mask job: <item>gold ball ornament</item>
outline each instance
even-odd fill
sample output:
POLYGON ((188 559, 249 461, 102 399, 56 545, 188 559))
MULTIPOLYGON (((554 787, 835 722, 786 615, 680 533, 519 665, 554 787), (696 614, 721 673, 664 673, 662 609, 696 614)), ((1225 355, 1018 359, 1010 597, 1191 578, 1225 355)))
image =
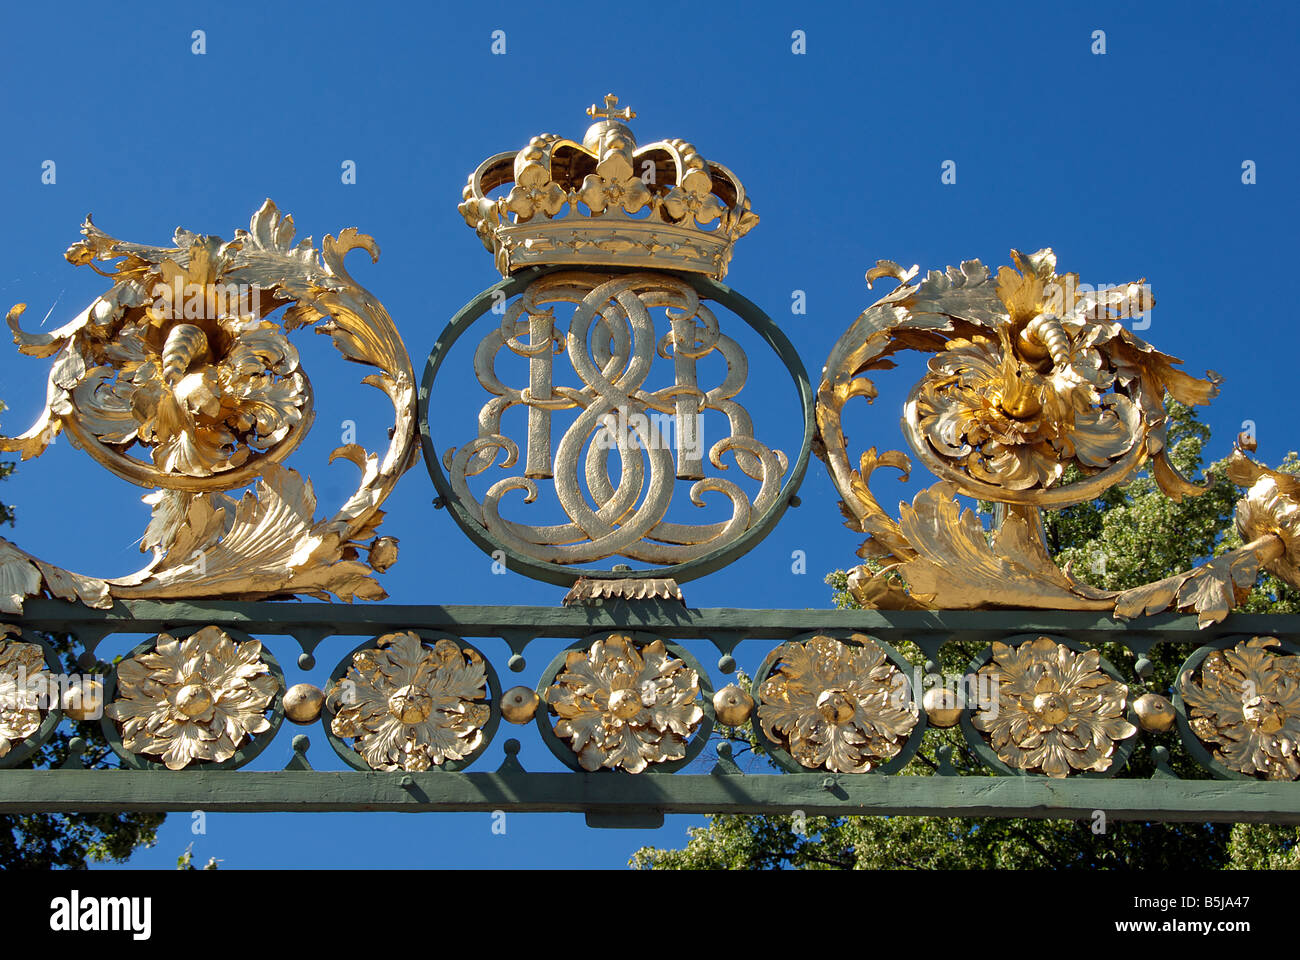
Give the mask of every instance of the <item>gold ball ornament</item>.
POLYGON ((950 728, 958 723, 966 705, 962 691, 940 686, 934 686, 926 690, 922 699, 922 705, 926 713, 929 724, 938 728, 950 728))
POLYGON ((751 716, 754 706, 754 700, 749 693, 737 685, 731 684, 717 691, 713 698, 713 705, 717 722, 727 726, 737 726, 746 722, 751 716))
POLYGON ((285 715, 291 722, 301 725, 313 724, 320 716, 325 702, 325 695, 319 687, 306 683, 300 683, 290 687, 285 694, 283 702, 285 715))
POLYGON ((1138 718, 1140 726, 1148 732, 1163 733, 1171 728, 1175 719, 1175 711, 1169 700, 1159 694, 1145 693, 1133 702, 1133 709, 1138 718))
POLYGON ((536 692, 522 685, 509 689, 501 696, 501 716, 510 723, 520 725, 528 723, 533 719, 540 702, 540 698, 536 692))
POLYGON ((104 700, 103 687, 99 680, 85 679, 65 690, 62 695, 60 705, 64 715, 76 722, 101 717, 104 700))

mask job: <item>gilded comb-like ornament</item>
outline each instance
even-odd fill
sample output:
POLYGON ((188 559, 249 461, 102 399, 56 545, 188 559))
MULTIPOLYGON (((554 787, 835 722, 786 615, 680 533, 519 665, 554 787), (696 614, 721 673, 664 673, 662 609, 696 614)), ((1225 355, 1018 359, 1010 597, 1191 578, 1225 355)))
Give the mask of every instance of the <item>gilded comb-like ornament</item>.
POLYGON ((1144 281, 1094 292, 1073 274, 1057 274, 1055 253, 1046 248, 1031 255, 1011 251, 1017 269, 1002 267, 995 276, 976 259, 913 282, 918 271, 883 260, 867 274, 868 284, 892 276, 900 285, 862 313, 831 351, 818 392, 817 415, 821 454, 837 484, 848 526, 869 535, 858 554, 875 562, 850 572, 849 587, 860 602, 871 607, 956 609, 1014 607, 1108 610, 1123 618, 1172 608, 1194 610, 1204 624, 1222 620, 1253 586, 1261 563, 1298 585, 1291 532, 1297 484, 1238 455, 1237 481, 1252 488, 1237 512, 1246 545, 1185 573, 1121 593, 1095 589, 1055 565, 1044 543, 1040 510, 1087 501, 1147 466, 1161 490, 1175 500, 1204 491, 1180 475, 1167 458, 1165 394, 1187 404, 1207 404, 1217 393, 1218 375, 1197 379, 1177 369, 1180 361, 1154 348, 1120 324, 1151 309, 1155 302, 1144 281), (867 372, 895 367, 894 356, 910 349, 930 355, 924 374, 907 397, 902 427, 913 454, 940 482, 921 492, 893 518, 868 488, 872 473, 882 465, 909 475, 912 460, 901 451, 866 450, 855 467, 849 456, 840 418, 849 399, 877 395, 867 372), (961 509, 956 493, 1000 504, 1000 520, 990 538, 973 511, 961 509))
POLYGON ((117 241, 87 220, 66 258, 107 276, 114 284, 69 324, 49 334, 27 334, 17 325, 26 305, 15 305, 6 318, 21 353, 53 359, 45 407, 36 423, 20 437, 0 436, 0 450, 38 457, 60 431, 114 475, 156 491, 143 498, 154 514, 140 544, 153 560, 135 575, 109 580, 82 576, 45 563, 0 538, 0 611, 19 612, 25 598, 44 593, 105 608, 116 598, 233 597, 252 599, 286 595, 378 599, 386 595, 370 575, 395 561, 395 540, 376 536, 383 500, 416 457, 414 376, 403 343, 386 311, 343 267, 344 254, 359 247, 378 259, 375 241, 350 227, 315 250, 309 237, 295 244, 293 221, 268 200, 230 242, 177 229, 171 248, 117 241), (377 369, 362 381, 386 392, 396 412, 390 445, 382 457, 351 442, 333 451, 330 459, 348 459, 362 471, 358 489, 332 517, 318 521, 312 484, 281 463, 298 445, 313 422, 312 388, 288 334, 310 324, 328 335, 345 358, 377 369), (238 502, 225 492, 256 483, 238 502))

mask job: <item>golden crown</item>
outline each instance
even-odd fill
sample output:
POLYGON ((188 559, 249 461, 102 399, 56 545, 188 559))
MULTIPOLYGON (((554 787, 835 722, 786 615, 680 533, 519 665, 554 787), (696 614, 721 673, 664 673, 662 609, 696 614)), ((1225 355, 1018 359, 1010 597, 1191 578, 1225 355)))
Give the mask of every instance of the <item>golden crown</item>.
POLYGON ((689 142, 669 139, 640 147, 625 122, 637 116, 630 108, 617 108, 618 98, 609 93, 602 108, 593 104, 586 112, 597 121, 586 130, 582 144, 547 133, 533 138, 520 152, 498 154, 483 162, 468 180, 459 210, 495 258, 496 265, 504 277, 525 267, 555 264, 646 267, 704 273, 718 280, 725 276, 735 242, 758 222, 741 183, 728 168, 705 160, 689 142), (514 184, 506 196, 489 196, 506 184, 514 184))

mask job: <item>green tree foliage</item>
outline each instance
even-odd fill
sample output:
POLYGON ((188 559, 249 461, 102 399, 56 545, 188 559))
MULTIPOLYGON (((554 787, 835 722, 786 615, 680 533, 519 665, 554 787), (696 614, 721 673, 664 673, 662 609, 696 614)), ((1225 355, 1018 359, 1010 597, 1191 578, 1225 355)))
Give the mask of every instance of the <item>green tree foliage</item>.
MULTIPOLYGON (((1025 868, 1094 869, 1267 869, 1300 867, 1300 828, 1258 825, 1108 822, 1103 833, 1094 833, 1093 821, 921 817, 809 818, 802 824, 787 816, 716 815, 708 827, 691 829, 684 850, 642 848, 633 855, 630 865, 644 869, 876 869, 1025 868)), ((1095 586, 1121 590, 1167 576, 1241 544, 1231 521, 1240 492, 1227 478, 1225 460, 1203 467, 1209 430, 1188 407, 1171 403, 1171 459, 1185 476, 1198 478, 1208 488, 1203 495, 1176 503, 1163 495, 1147 473, 1095 500, 1044 515, 1049 546, 1058 561, 1095 586)), ((930 728, 919 752, 901 775, 933 776, 945 756, 963 775, 988 775, 967 749, 959 731, 930 728)), ((1129 683, 1132 698, 1148 691, 1169 695, 1179 666, 1190 650, 1183 645, 1156 645, 1149 655, 1155 667, 1149 681, 1129 683)), ((1249 612, 1297 612, 1300 594, 1266 574, 1242 607, 1249 612)), ((1182 777, 1205 777, 1172 732, 1147 740, 1168 747, 1171 767, 1182 777)), ((970 645, 946 644, 940 666, 945 674, 963 674, 979 651, 970 645)), ((1119 644, 1107 644, 1101 651, 1125 676, 1134 677, 1132 653, 1119 644)), ((856 607, 842 570, 826 577, 838 607, 856 607)), ((1148 750, 1138 751, 1120 776, 1146 778, 1154 772, 1148 750)), ((749 727, 728 732, 737 754, 758 748, 749 727)), ((917 647, 904 643, 900 652, 918 664, 924 661, 917 647)), ((1300 462, 1292 453, 1281 469, 1300 473, 1300 462)))
MULTIPOLYGON (((152 846, 163 814, 101 814, 32 814, 0 816, 0 869, 84 868, 92 861, 125 861, 138 846, 152 846)), ((72 760, 72 765, 105 768, 118 764, 104 737, 97 719, 76 723, 65 721, 52 739, 38 752, 18 766, 22 768, 57 768, 72 760), (72 740, 79 737, 80 756, 74 756, 72 740)), ((77 664, 71 637, 44 635, 59 655, 64 674, 85 673, 77 664)), ((0 523, 14 524, 14 511, 0 502, 0 523)), ((13 473, 13 463, 0 463, 0 480, 13 473)))
POLYGON ((210 871, 219 869, 219 861, 215 858, 210 858, 206 864, 200 868, 194 866, 193 857, 193 843, 190 843, 177 861, 177 869, 183 871, 189 871, 200 870, 210 871))

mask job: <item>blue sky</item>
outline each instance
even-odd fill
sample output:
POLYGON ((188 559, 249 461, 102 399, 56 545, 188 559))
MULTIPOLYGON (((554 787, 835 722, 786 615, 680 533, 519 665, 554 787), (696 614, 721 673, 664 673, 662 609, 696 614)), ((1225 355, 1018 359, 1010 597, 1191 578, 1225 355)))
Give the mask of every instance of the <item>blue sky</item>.
MULTIPOLYGON (((1219 457, 1246 419, 1255 421, 1262 459, 1274 463, 1299 444, 1292 415, 1294 352, 1288 290, 1297 251, 1296 7, 1254 4, 922 5, 725 3, 598 6, 232 2, 209 5, 7 4, 0 12, 0 308, 26 301, 25 327, 62 325, 106 287, 102 278, 61 258, 87 212, 113 236, 163 244, 177 225, 229 237, 268 196, 314 239, 352 225, 377 238, 383 255, 375 267, 356 254, 348 266, 396 318, 417 371, 449 316, 497 277, 490 258, 455 211, 466 176, 489 154, 518 148, 541 131, 581 138, 585 106, 612 90, 636 110, 639 141, 683 137, 743 179, 762 223, 739 244, 727 281, 766 310, 789 335, 814 380, 835 338, 881 291, 867 291, 862 275, 879 257, 934 268, 976 257, 996 268, 1013 248, 1055 247, 1062 267, 1097 285, 1147 277, 1158 301, 1145 337, 1199 375, 1213 367, 1226 381, 1208 414, 1219 457), (807 315, 790 314, 793 290, 807 292, 807 315), (492 31, 506 31, 506 55, 491 53, 492 31), (343 161, 356 161, 356 184, 341 183, 343 161), (56 183, 41 183, 43 161, 56 161, 56 183), (196 29, 206 31, 206 54, 190 52, 196 29), (1094 30, 1105 30, 1106 54, 1092 54, 1094 30), (956 184, 939 181, 946 160, 956 162, 956 184), (794 30, 806 33, 806 54, 791 52, 794 30), (1258 182, 1242 184, 1242 164, 1253 160, 1258 182)), ((505 836, 492 834, 489 815, 210 815, 205 836, 191 836, 189 816, 175 815, 132 866, 170 866, 187 844, 232 866, 620 866, 640 844, 680 845, 697 818, 670 817, 661 831, 588 831, 579 815, 511 815, 505 836)), ((91 575, 118 576, 142 564, 134 545, 148 519, 138 489, 104 474, 62 439, 42 459, 23 465, 2 492, 19 507, 19 527, 3 534, 46 559, 91 575)), ((692 606, 828 606, 823 572, 851 564, 858 539, 841 525, 830 480, 815 461, 802 490, 803 505, 733 568, 685 586, 692 606), (791 573, 792 551, 806 551, 808 573, 791 573)), ((402 539, 402 559, 382 580, 394 602, 557 604, 563 590, 489 572, 489 560, 429 503, 435 491, 418 466, 390 498, 384 532, 402 539)), ((324 510, 349 492, 347 468, 322 466, 343 419, 354 419, 367 447, 382 444, 386 404, 318 337, 297 336, 320 401, 316 430, 292 463, 313 476, 324 510)), ((24 430, 42 404, 46 364, 0 347, 0 388, 6 433, 24 430)), ((853 448, 900 446, 898 407, 912 378, 906 369, 880 378, 881 398, 848 422, 853 448)), ((789 451, 792 393, 783 386, 742 394, 769 442, 789 451)), ((340 638, 322 647, 311 675, 295 669, 292 647, 277 648, 290 680, 322 681, 353 641, 340 638)), ((481 396, 446 415, 451 443, 465 442, 481 396)), ((557 766, 526 727, 522 759, 531 769, 557 766)), ((257 766, 284 764, 292 732, 285 730, 257 766)), ((339 766, 318 732, 309 757, 321 769, 339 766)), ((553 651, 538 648, 520 679, 533 684, 553 651)), ((508 683, 505 644, 482 644, 508 683)), ((503 730, 475 769, 496 768, 503 730)), ((766 651, 749 643, 737 654, 751 668, 766 651)), ((888 482, 883 501, 917 491, 888 482)))

